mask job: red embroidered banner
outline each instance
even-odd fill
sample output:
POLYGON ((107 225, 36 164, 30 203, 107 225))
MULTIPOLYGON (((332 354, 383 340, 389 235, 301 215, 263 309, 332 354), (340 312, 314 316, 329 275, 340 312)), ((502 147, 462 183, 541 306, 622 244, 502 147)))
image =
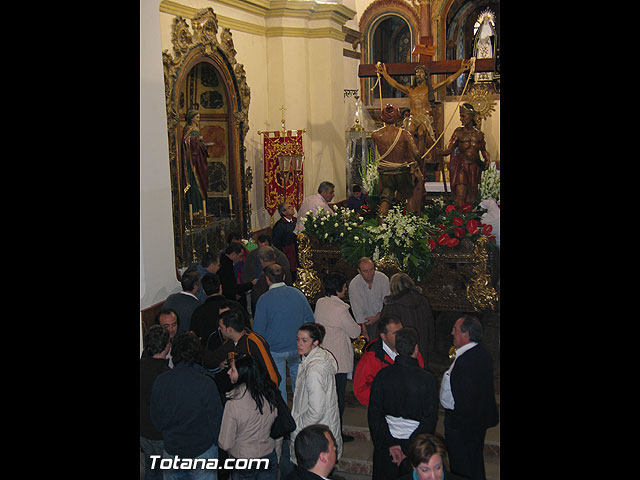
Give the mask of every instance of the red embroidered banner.
POLYGON ((303 130, 287 131, 284 136, 279 131, 263 132, 264 136, 264 186, 265 190, 264 205, 270 216, 274 215, 280 203, 286 200, 292 203, 298 211, 304 195, 303 168, 301 164, 299 172, 295 168, 295 162, 290 162, 289 169, 285 172, 281 171, 278 157, 286 155, 303 155, 302 135, 303 130))

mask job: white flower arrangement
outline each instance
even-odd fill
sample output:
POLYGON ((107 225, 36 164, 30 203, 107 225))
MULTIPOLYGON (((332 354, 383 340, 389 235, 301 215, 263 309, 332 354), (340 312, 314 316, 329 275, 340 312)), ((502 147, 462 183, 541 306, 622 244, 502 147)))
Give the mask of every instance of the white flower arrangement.
POLYGON ((347 208, 335 207, 333 212, 325 210, 323 207, 317 207, 316 210, 312 210, 307 213, 304 219, 304 230, 307 235, 314 236, 329 243, 339 243, 340 239, 344 238, 347 233, 359 225, 363 218, 357 216, 356 212, 347 208))
POLYGON ((482 200, 491 198, 495 199, 498 204, 500 203, 500 172, 497 168, 495 162, 491 162, 490 167, 481 173, 480 194, 480 199, 482 200))
POLYGON ((404 250, 408 251, 413 249, 416 241, 427 236, 427 232, 435 227, 424 217, 420 217, 413 215, 404 215, 401 210, 401 206, 394 206, 388 212, 382 224, 377 226, 371 226, 365 227, 370 235, 370 241, 376 244, 379 250, 384 256, 394 250, 404 250))
POLYGON ((372 155, 367 155, 366 161, 360 166, 359 172, 362 179, 362 185, 365 191, 370 194, 376 191, 377 189, 379 177, 378 168, 378 159, 374 152, 372 155))
POLYGON ((430 250, 427 240, 429 236, 428 232, 435 228, 424 215, 420 217, 413 215, 403 215, 401 206, 394 206, 388 212, 381 226, 369 221, 362 224, 356 235, 349 237, 353 243, 352 247, 358 252, 352 260, 366 252, 375 262, 386 256, 393 257, 403 270, 411 273, 416 278, 420 278, 426 271, 426 264, 429 260, 430 250))

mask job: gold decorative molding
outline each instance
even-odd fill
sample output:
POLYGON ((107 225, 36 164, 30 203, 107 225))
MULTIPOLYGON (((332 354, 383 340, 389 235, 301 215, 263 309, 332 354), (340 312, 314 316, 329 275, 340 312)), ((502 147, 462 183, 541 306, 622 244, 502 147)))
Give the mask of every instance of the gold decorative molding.
POLYGON ((267 27, 265 36, 270 37, 292 37, 313 39, 328 38, 335 39, 344 42, 346 35, 342 31, 332 27, 311 28, 297 27, 267 27))
POLYGON ((294 286, 302 291, 308 299, 314 299, 321 291, 322 287, 322 283, 315 271, 312 259, 312 251, 310 239, 304 232, 297 235, 298 247, 298 257, 300 265, 297 271, 297 279, 294 283, 294 286))
POLYGON ((493 310, 497 301, 497 292, 491 285, 491 276, 489 272, 489 257, 487 249, 489 240, 485 237, 479 237, 475 245, 473 254, 475 263, 472 269, 473 275, 469 283, 466 288, 467 298, 477 310, 489 309, 493 310))
MULTIPOLYGON (((320 4, 314 1, 282 1, 260 2, 260 6, 254 2, 231 0, 221 2, 245 12, 261 16, 265 19, 276 18, 293 18, 309 20, 329 20, 337 23, 341 26, 354 17, 356 12, 341 4, 320 4)), ((271 27, 223 15, 217 14, 218 23, 220 27, 225 27, 251 34, 268 37, 272 37, 331 38, 344 41, 345 36, 339 28, 331 27, 297 27, 285 26, 271 27)), ((159 8, 160 12, 191 19, 197 14, 198 9, 170 0, 162 0, 159 8)))
POLYGON ((476 113, 476 119, 486 120, 495 110, 496 103, 495 98, 497 96, 495 90, 493 83, 475 83, 467 93, 464 100, 465 101, 473 105, 476 113))
MULTIPOLYGON (((492 256, 487 238, 481 238, 475 243, 465 238, 457 247, 433 252, 433 266, 425 279, 419 284, 434 310, 443 311, 479 311, 494 310, 498 299, 498 295, 492 285, 492 256)), ((298 280, 294 285, 303 291, 311 303, 315 303, 321 290, 321 283, 319 276, 331 271, 340 271, 350 278, 357 274, 357 267, 342 261, 340 246, 320 244, 315 238, 311 239, 303 233, 298 234, 299 248, 299 258, 302 266, 298 280)), ((377 269, 390 277, 402 269, 392 257, 384 257, 375 262, 377 269)))

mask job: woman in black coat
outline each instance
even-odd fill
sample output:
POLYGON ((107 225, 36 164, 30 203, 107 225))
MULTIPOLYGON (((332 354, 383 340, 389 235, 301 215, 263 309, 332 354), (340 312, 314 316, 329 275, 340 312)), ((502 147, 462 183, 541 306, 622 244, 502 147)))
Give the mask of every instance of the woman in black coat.
POLYGON ((385 297, 381 317, 387 314, 392 314, 401 319, 404 327, 413 327, 418 331, 419 337, 418 348, 423 357, 425 368, 428 368, 429 357, 435 349, 435 322, 433 313, 427 297, 422 294, 422 290, 406 273, 395 273, 390 280, 390 289, 391 295, 385 297))

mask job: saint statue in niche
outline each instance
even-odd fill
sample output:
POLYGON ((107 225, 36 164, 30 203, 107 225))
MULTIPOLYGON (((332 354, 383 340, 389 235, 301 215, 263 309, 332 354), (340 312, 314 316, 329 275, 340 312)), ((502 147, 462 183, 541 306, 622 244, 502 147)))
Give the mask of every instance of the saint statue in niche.
POLYGON ((194 212, 203 209, 203 200, 206 200, 207 196, 208 175, 207 174, 207 160, 208 156, 207 147, 200 133, 200 114, 198 110, 194 109, 190 109, 186 115, 186 123, 182 138, 182 145, 183 157, 182 161, 184 170, 183 174, 184 182, 183 192, 185 196, 186 204, 191 204, 194 212))

